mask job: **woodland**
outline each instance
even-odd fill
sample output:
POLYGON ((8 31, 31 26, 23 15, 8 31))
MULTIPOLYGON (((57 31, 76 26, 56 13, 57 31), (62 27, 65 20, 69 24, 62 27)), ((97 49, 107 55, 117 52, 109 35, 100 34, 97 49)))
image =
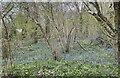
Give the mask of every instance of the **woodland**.
POLYGON ((84 0, 80 2, 0 2, 0 16, 1 20, 0 29, 0 44, 1 42, 0 49, 0 57, 2 60, 0 63, 1 67, 0 68, 0 75, 4 78, 62 78, 66 77, 71 78, 119 78, 120 76, 120 1, 116 2, 111 1, 109 2, 100 2, 97 0, 94 2, 89 2, 84 0))

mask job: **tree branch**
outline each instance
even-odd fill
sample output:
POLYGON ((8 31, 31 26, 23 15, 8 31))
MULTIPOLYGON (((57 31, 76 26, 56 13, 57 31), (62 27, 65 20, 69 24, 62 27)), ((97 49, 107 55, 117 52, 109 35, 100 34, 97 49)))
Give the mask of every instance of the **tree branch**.
MULTIPOLYGON (((14 7, 14 5, 12 5, 12 6, 6 13, 2 15, 1 19, 3 19, 14 7)), ((6 6, 8 6, 12 3, 10 3, 6 6)))
POLYGON ((101 13, 100 8, 98 2, 88 2, 91 4, 96 8, 97 12, 95 13, 96 12, 92 12, 91 8, 84 2, 83 2, 86 7, 87 10, 89 14, 90 14, 96 18, 98 22, 105 23, 109 28, 108 30, 107 26, 105 29, 107 29, 107 31, 109 34, 110 36, 112 32, 114 35, 112 36, 114 36, 116 31, 115 30, 113 27, 112 23, 106 18, 108 17, 106 17, 101 13), (110 32, 111 32, 111 33, 110 34, 110 32))

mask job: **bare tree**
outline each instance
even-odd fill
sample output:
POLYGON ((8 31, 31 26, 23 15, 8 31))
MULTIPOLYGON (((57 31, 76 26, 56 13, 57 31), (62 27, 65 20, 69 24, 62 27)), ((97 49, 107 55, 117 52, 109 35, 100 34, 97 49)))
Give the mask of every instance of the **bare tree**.
MULTIPOLYGON (((8 64, 12 66, 12 58, 10 48, 10 44, 9 33, 9 29, 7 28, 9 28, 6 24, 6 22, 7 18, 6 18, 11 10, 14 8, 14 4, 10 3, 6 3, 6 5, 5 3, 6 7, 1 7, 5 10, 3 10, 1 15, 3 16, 1 17, 2 23, 2 27, 3 25, 2 30, 2 53, 3 61, 5 62, 5 66, 7 70, 7 66, 8 64)), ((8 73, 8 71, 5 72, 8 73)))

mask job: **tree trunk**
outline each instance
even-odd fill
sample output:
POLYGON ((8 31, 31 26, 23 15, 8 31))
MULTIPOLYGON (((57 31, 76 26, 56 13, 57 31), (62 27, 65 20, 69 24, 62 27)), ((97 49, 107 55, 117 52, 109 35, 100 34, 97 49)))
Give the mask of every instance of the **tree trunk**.
POLYGON ((71 35, 74 28, 75 27, 72 27, 68 35, 67 40, 65 52, 68 53, 69 53, 71 40, 71 35))
POLYGON ((8 43, 9 39, 8 34, 8 29, 5 24, 5 22, 2 18, 2 22, 4 27, 2 29, 2 53, 3 59, 7 59, 8 60, 10 52, 9 54, 9 41, 8 43))
POLYGON ((118 74, 120 77, 120 1, 118 2, 114 2, 114 6, 115 14, 115 24, 117 32, 116 36, 117 38, 117 44, 118 48, 117 52, 118 60, 118 65, 119 71, 118 69, 118 74))

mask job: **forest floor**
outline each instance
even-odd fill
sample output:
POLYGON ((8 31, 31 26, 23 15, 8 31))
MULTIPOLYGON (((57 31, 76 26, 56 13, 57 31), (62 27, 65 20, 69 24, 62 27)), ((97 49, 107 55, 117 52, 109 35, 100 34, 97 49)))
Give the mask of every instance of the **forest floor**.
MULTIPOLYGON (((15 53, 14 51, 14 63, 16 67, 15 66, 12 70, 17 68, 18 69, 20 70, 16 70, 15 75, 16 73, 17 72, 21 70, 19 69, 24 69, 22 71, 26 68, 28 72, 28 69, 33 69, 33 67, 37 67, 37 69, 33 71, 35 75, 35 71, 36 72, 38 76, 38 72, 42 69, 49 69, 49 67, 55 71, 56 69, 57 73, 57 75, 64 76, 65 72, 66 73, 69 75, 71 73, 68 73, 69 69, 71 70, 72 72, 75 68, 74 68, 75 66, 78 70, 79 69, 79 65, 82 64, 81 66, 86 67, 82 69, 84 73, 84 70, 86 74, 88 72, 90 74, 95 75, 100 73, 101 76, 101 74, 106 75, 104 74, 111 75, 117 75, 117 60, 115 58, 115 53, 113 49, 111 48, 102 48, 98 46, 89 46, 83 45, 83 47, 87 50, 85 51, 79 47, 78 48, 74 47, 75 48, 71 49, 69 53, 61 53, 60 55, 61 61, 54 61, 53 58, 46 45, 44 42, 39 42, 39 43, 31 45, 32 46, 24 46, 24 50, 22 49, 17 48, 15 53), (68 64, 67 67, 68 69, 64 68, 67 65, 63 66, 67 63, 68 64), (58 70, 59 70, 61 71, 58 72, 58 70), (62 69, 60 68, 61 66, 62 68, 62 69), (99 67, 94 67, 97 66, 99 67), (69 66, 70 64, 70 68, 69 66), (21 67, 22 65, 22 68, 21 67)), ((75 69, 75 72, 78 72, 80 73, 77 75, 81 75, 80 72, 82 72, 82 71, 76 71, 75 69)), ((25 75, 23 74, 19 74, 17 73, 19 75, 25 75)), ((31 74, 29 71, 28 74, 31 74)), ((22 72, 25 73, 26 71, 22 72)), ((76 75, 75 73, 73 74, 76 75)))
MULTIPOLYGON (((87 64, 93 63, 94 64, 101 64, 105 65, 109 64, 113 64, 113 66, 117 66, 117 61, 116 59, 114 50, 111 48, 101 48, 97 46, 89 47, 89 45, 86 49, 88 50, 84 51, 84 50, 80 48, 76 50, 74 49, 70 50, 70 52, 68 53, 60 53, 60 57, 66 61, 70 61, 71 60, 75 61, 75 60, 79 61, 83 61, 87 64)), ((14 55, 15 58, 13 59, 17 62, 23 62, 25 63, 34 61, 35 59, 40 60, 52 60, 53 58, 51 54, 51 51, 50 53, 46 46, 45 45, 44 47, 45 43, 41 42, 40 43, 34 44, 31 46, 30 47, 28 46, 24 47, 28 50, 19 50, 18 48, 18 53, 17 51, 14 55)))

